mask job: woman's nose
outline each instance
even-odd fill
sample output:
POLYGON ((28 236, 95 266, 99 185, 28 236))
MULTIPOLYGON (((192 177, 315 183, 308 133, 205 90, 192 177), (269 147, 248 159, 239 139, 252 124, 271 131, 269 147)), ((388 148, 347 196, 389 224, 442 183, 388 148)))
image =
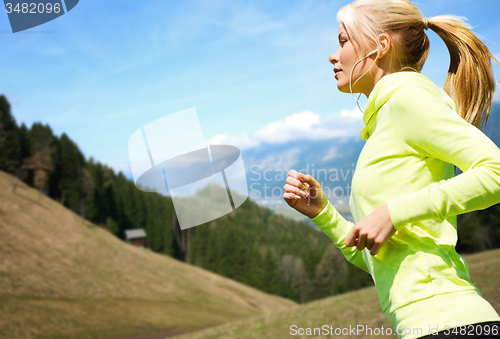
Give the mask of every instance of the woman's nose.
POLYGON ((339 51, 338 49, 335 53, 329 56, 329 62, 332 64, 338 63, 339 59, 338 58, 339 51))

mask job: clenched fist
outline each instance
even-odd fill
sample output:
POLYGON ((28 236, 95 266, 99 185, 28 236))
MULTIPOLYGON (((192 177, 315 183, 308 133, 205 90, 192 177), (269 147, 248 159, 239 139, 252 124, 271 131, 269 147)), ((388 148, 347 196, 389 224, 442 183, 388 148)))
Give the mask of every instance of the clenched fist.
POLYGON ((305 175, 294 170, 290 170, 284 186, 284 192, 283 197, 289 206, 310 218, 313 218, 319 214, 323 209, 327 205, 328 201, 319 183, 310 175, 305 175))

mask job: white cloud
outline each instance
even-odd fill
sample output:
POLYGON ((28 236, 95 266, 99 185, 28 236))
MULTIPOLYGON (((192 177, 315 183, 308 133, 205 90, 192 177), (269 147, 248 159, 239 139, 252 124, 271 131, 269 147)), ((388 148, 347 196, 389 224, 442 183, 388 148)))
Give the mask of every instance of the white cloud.
POLYGON ((343 110, 340 112, 340 116, 343 117, 361 117, 363 116, 363 112, 358 108, 355 108, 351 110, 343 110))
POLYGON ((322 140, 340 137, 354 138, 359 136, 359 132, 363 125, 362 115, 357 108, 352 110, 343 110, 334 118, 323 121, 325 122, 320 121, 319 115, 306 111, 288 116, 284 120, 273 122, 252 134, 245 134, 238 136, 217 135, 208 141, 209 144, 227 144, 236 146, 242 149, 246 149, 256 147, 263 143, 278 144, 284 143, 296 140, 322 140))
POLYGON ((338 153, 338 151, 337 147, 334 146, 330 148, 327 154, 323 157, 322 161, 327 161, 334 158, 338 153))

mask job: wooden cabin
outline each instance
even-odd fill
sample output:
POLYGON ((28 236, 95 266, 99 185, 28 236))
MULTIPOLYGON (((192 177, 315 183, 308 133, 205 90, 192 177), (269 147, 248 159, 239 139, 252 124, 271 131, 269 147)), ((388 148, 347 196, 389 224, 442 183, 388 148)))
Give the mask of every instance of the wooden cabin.
POLYGON ((131 230, 126 230, 125 233, 126 242, 139 247, 144 247, 144 241, 146 237, 146 233, 144 229, 135 229, 131 230))

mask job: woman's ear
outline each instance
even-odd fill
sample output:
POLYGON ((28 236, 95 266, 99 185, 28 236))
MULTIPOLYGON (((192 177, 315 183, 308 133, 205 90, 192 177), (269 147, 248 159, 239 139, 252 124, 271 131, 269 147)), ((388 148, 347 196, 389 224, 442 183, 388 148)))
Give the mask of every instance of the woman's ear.
POLYGON ((379 35, 380 46, 379 49, 379 58, 381 58, 385 56, 389 51, 392 45, 392 41, 390 36, 386 33, 383 33, 379 35))

